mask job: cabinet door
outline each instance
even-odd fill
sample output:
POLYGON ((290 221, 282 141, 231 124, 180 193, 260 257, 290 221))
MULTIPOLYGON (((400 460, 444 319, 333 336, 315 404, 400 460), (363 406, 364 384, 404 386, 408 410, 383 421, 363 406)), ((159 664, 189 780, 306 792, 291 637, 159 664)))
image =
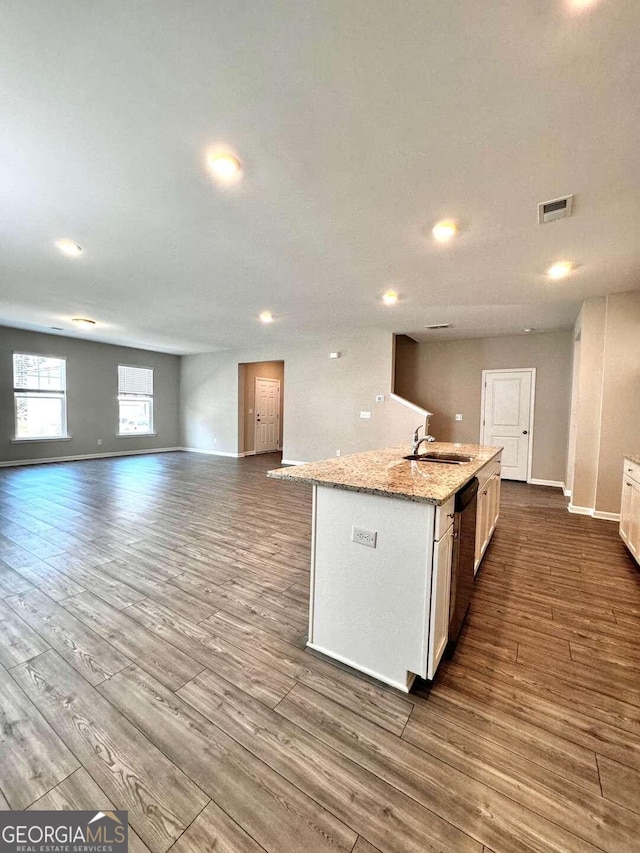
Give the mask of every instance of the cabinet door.
POLYGON ((448 642, 448 636, 452 553, 453 539, 453 524, 443 535, 440 540, 434 543, 429 630, 427 678, 432 679, 448 642))
POLYGON ((623 480, 621 505, 620 526, 620 533, 624 541, 629 545, 631 521, 631 509, 633 493, 633 483, 628 477, 624 477, 623 480))
POLYGON ((629 511, 629 536, 627 544, 633 555, 640 561, 640 485, 631 480, 632 486, 627 490, 631 492, 631 497, 629 511))
POLYGON ((490 493, 491 497, 490 510, 490 516, 489 531, 494 531, 499 515, 500 496, 501 482, 500 473, 496 473, 491 479, 491 489, 490 493))
POLYGON ((488 505, 488 483, 478 492, 477 499, 476 522, 476 532, 475 555, 474 571, 477 571, 479 565, 482 557, 483 549, 485 544, 487 531, 488 505))

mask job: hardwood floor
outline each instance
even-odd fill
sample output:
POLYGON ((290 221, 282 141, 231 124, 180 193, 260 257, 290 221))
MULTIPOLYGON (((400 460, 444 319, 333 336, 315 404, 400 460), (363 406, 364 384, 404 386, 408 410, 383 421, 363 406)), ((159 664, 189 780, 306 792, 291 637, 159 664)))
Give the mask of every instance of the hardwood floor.
POLYGON ((569 515, 560 491, 505 482, 500 523, 480 570, 469 615, 453 657, 443 663, 433 684, 421 681, 407 697, 306 650, 311 489, 268 480, 264 473, 279 463, 275 455, 236 460, 172 453, 0 470, 0 809, 120 808, 129 810, 132 852, 313 853, 423 853, 430 850, 457 853, 583 853, 640 851, 640 572, 626 552, 613 523, 569 515))

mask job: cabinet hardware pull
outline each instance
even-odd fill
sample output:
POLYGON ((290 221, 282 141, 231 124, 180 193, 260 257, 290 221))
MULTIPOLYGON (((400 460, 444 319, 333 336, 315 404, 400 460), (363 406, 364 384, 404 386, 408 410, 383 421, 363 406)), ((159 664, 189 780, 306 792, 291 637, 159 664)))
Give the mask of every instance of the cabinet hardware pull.
POLYGON ((448 513, 447 516, 447 518, 449 518, 453 519, 455 515, 455 513, 448 513))

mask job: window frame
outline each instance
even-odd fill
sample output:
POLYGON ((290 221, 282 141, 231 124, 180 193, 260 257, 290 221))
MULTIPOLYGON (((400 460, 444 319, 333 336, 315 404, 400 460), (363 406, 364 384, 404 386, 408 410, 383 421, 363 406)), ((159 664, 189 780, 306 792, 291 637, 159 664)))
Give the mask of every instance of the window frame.
POLYGON ((118 363, 117 380, 118 386, 116 395, 118 406, 117 428, 116 435, 117 438, 128 438, 156 436, 155 425, 154 399, 155 393, 155 369, 146 365, 118 363), (123 399, 133 400, 148 401, 150 408, 149 431, 121 432, 120 424, 121 418, 120 409, 120 405, 123 399), (120 394, 119 371, 120 367, 146 370, 151 371, 152 379, 152 394, 120 394))
POLYGON ((14 402, 14 437, 11 443, 46 441, 61 441, 68 440, 72 437, 68 433, 67 392, 67 357, 54 354, 27 352, 15 349, 12 353, 12 383, 14 402), (18 397, 35 398, 49 398, 58 399, 62 402, 61 435, 45 436, 18 436, 18 397), (50 359, 62 362, 63 368, 63 382, 64 386, 62 390, 17 388, 15 380, 15 356, 26 356, 34 358, 41 358, 50 359))

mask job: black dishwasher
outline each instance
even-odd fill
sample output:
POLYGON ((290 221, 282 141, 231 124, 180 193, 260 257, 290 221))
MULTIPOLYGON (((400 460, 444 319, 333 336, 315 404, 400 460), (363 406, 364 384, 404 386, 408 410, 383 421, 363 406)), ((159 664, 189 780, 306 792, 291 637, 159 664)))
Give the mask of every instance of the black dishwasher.
POLYGON ((456 494, 454 511, 453 544, 449 624, 449 643, 453 644, 457 640, 470 602, 474 583, 474 572, 478 479, 474 478, 456 494))

